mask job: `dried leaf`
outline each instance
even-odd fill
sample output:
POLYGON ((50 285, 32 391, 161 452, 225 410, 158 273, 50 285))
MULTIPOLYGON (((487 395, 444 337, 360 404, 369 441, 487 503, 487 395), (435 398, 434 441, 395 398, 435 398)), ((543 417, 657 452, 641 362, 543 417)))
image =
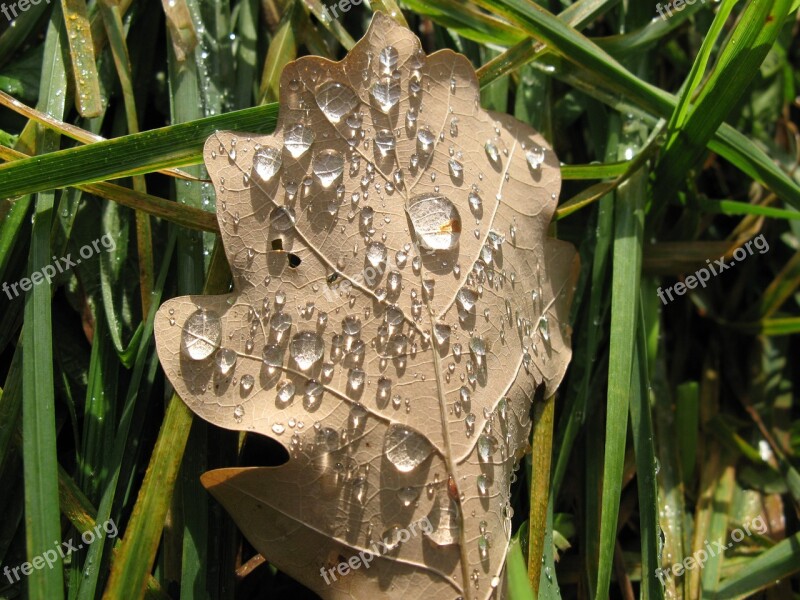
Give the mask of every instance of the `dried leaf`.
POLYGON ((182 297, 163 304, 155 320, 159 358, 178 393, 199 416, 222 427, 268 435, 288 448, 290 462, 275 468, 224 469, 205 474, 203 482, 233 516, 247 538, 272 563, 326 598, 464 597, 485 598, 502 592, 502 569, 510 532, 509 486, 513 467, 528 447, 531 395, 540 384, 552 395, 570 359, 567 317, 578 261, 572 245, 546 238, 560 184, 558 160, 539 134, 513 118, 481 110, 475 71, 464 57, 446 49, 426 57, 414 35, 377 12, 365 38, 339 63, 309 56, 288 64, 282 75, 280 116, 274 136, 219 132, 207 141, 204 159, 217 191, 218 220, 235 281, 231 295, 182 297))

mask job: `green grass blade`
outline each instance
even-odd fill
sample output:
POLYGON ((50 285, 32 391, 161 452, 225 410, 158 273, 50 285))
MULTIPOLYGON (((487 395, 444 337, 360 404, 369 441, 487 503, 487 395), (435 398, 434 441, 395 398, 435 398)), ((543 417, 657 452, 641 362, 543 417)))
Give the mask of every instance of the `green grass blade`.
MULTIPOLYGON (((27 558, 32 561, 61 538, 60 515, 57 486, 57 455, 52 341, 51 282, 41 278, 41 269, 52 262, 50 247, 55 192, 38 193, 35 202, 35 218, 31 235, 31 244, 27 270, 33 276, 39 272, 40 278, 25 295, 25 324, 22 335, 23 353, 22 410, 23 416, 23 463, 24 467, 27 558)), ((48 30, 40 89, 41 109, 61 119, 65 108, 66 73, 62 51, 64 33, 60 10, 54 9, 48 30)), ((63 597, 63 569, 60 560, 50 569, 35 569, 28 577, 28 597, 32 600, 57 600, 63 597)), ((54 151, 58 146, 58 137, 49 131, 41 131, 37 139, 38 152, 54 151)))
POLYGON ((746 568, 742 568, 736 575, 722 581, 713 597, 720 600, 732 598, 748 597, 779 580, 787 578, 800 570, 800 531, 790 537, 780 541, 774 546, 748 562, 746 568))
POLYGON ((616 537, 631 389, 631 381, 638 314, 638 295, 642 253, 644 195, 640 193, 647 172, 639 170, 618 191, 615 209, 615 225, 613 253, 611 324, 608 377, 606 436, 603 476, 599 567, 595 598, 606 598, 609 592, 616 537))

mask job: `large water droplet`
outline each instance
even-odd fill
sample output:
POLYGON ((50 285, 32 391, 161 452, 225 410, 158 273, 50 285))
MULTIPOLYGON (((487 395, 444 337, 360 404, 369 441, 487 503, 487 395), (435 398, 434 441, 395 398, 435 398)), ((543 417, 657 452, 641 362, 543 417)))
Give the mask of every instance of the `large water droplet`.
POLYGON ((435 544, 439 546, 446 546, 459 543, 460 527, 460 518, 458 506, 453 500, 446 496, 440 495, 436 504, 427 516, 433 528, 424 532, 427 538, 435 544))
POLYGON ((277 368, 282 366, 283 362, 283 350, 280 345, 272 344, 266 344, 262 351, 262 356, 264 364, 268 367, 277 368))
POLYGON ((290 355, 301 371, 308 371, 315 363, 321 359, 324 351, 324 345, 320 336, 314 332, 308 331, 302 331, 294 335, 290 344, 290 355))
POLYGON ((313 130, 304 126, 305 125, 299 123, 288 127, 284 134, 284 146, 293 158, 298 158, 307 152, 313 143, 315 138, 313 130))
POLYGON ((457 294, 456 299, 461 309, 468 312, 472 310, 477 300, 477 294, 472 290, 468 288, 461 288, 457 294))
POLYGON ((344 170, 344 160, 342 154, 335 150, 328 149, 317 153, 314 157, 312 165, 312 170, 314 174, 320 182, 323 188, 327 189, 333 186, 342 175, 344 170))
POLYGON ((432 453, 432 447, 426 438, 418 432, 406 426, 394 424, 389 427, 385 436, 383 452, 386 457, 398 471, 406 473, 414 470, 432 453))
POLYGON ((340 83, 332 81, 327 81, 318 87, 315 94, 315 99, 319 107, 328 119, 330 121, 335 124, 340 122, 342 118, 352 112, 359 103, 358 97, 351 88, 340 83))
POLYGON ((428 193, 412 197, 408 210, 418 242, 424 247, 431 250, 452 250, 458 243, 461 230, 461 219, 458 211, 452 202, 443 195, 432 193, 428 193))
POLYGON ((371 89, 371 95, 380 110, 384 113, 389 113, 392 108, 396 106, 400 98, 401 87, 399 82, 390 77, 386 76, 375 82, 371 89))
POLYGON ((269 181, 277 174, 281 167, 282 163, 282 157, 281 152, 277 149, 269 146, 265 146, 257 150, 254 155, 253 164, 253 169, 259 178, 265 182, 269 181))
POLYGON ((354 338, 359 336, 361 331, 361 321, 357 316, 353 315, 348 315, 343 319, 342 323, 342 327, 343 333, 354 338))
POLYGON ((199 309, 188 318, 183 328, 182 339, 182 351, 190 358, 194 360, 206 360, 219 346, 221 335, 221 321, 216 312, 199 309))

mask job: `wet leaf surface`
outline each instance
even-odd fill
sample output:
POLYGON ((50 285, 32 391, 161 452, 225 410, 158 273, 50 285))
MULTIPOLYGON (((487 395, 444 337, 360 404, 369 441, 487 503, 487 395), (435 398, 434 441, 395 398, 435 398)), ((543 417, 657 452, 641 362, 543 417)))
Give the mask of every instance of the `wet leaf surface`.
POLYGON ((465 57, 444 49, 426 57, 413 34, 378 12, 365 36, 339 64, 311 56, 288 64, 281 77, 279 120, 273 136, 219 131, 206 142, 205 161, 217 193, 217 216, 235 282, 230 295, 181 297, 165 302, 156 317, 157 348, 164 370, 180 396, 199 417, 222 427, 270 436, 285 446, 291 459, 281 467, 220 469, 206 474, 202 481, 230 512, 245 535, 268 560, 326 598, 383 597, 487 598, 502 592, 502 571, 510 533, 509 488, 514 466, 528 448, 531 397, 540 384, 552 395, 570 359, 567 317, 578 262, 573 246, 546 237, 560 185, 558 160, 539 133, 511 117, 482 110, 474 70, 465 57))

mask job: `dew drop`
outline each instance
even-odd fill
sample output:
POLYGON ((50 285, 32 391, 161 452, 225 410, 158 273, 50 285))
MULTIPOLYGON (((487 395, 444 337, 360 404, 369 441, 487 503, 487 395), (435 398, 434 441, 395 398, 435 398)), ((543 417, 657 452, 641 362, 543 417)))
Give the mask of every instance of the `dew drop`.
POLYGON ((399 82, 390 77, 386 76, 374 83, 371 89, 371 95, 380 110, 384 113, 388 113, 399 103, 401 89, 399 82))
POLYGON ((315 138, 313 130, 304 126, 305 125, 299 123, 288 127, 284 135, 284 146, 293 158, 298 158, 307 152, 313 143, 315 138))
POLYGON ((415 430, 403 425, 394 424, 389 427, 385 436, 383 450, 384 454, 389 461, 398 471, 406 473, 413 471, 432 453, 432 447, 426 438, 415 430))
POLYGON ((258 177, 263 181, 267 182, 273 179, 280 169, 282 164, 282 157, 281 153, 278 149, 268 146, 257 149, 254 155, 253 162, 253 169, 258 177))
POLYGON ((424 247, 431 250, 451 250, 457 246, 461 230, 461 220, 459 212, 451 201, 442 195, 434 193, 424 193, 411 199, 408 210, 418 242, 424 247))
POLYGON ((183 328, 182 339, 182 351, 193 360, 206 360, 219 346, 221 335, 221 321, 216 312, 197 309, 187 320, 183 328))
POLYGON ((417 134, 417 143, 418 151, 424 154, 430 153, 433 147, 436 138, 428 126, 419 127, 417 134))
POLYGON ((234 368, 237 360, 237 356, 236 352, 228 348, 220 348, 215 355, 215 363, 221 375, 225 376, 234 368))
POLYGON ((302 331, 293 336, 290 346, 290 355, 301 371, 306 371, 312 368, 322 357, 324 350, 324 345, 322 339, 317 333, 309 331, 302 331))
POLYGON ((378 149, 381 156, 385 157, 395 149, 396 141, 393 134, 390 130, 384 129, 376 133, 375 138, 375 145, 378 149))
POLYGON ((342 176, 344 169, 344 160, 342 154, 335 150, 328 149, 317 153, 314 157, 312 164, 312 170, 315 176, 320 182, 323 188, 328 189, 332 187, 342 176))
POLYGON ((327 81, 321 85, 316 89, 315 98, 317 104, 329 121, 335 124, 340 122, 342 118, 352 112, 359 103, 358 97, 351 88, 340 83, 332 81, 327 81))

